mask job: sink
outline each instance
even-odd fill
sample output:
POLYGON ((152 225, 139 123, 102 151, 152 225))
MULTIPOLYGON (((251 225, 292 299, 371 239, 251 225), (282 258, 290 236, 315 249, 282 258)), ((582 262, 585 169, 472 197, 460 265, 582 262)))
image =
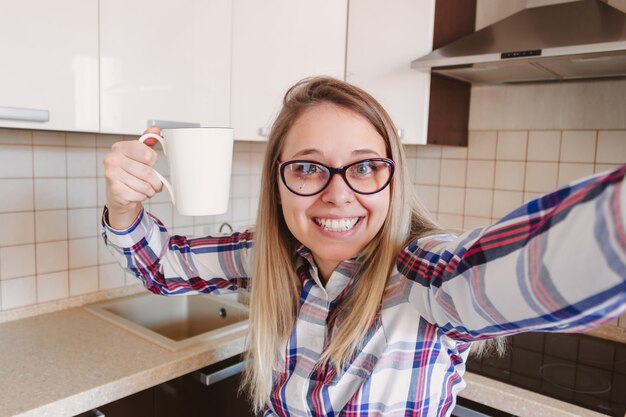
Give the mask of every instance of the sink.
POLYGON ((162 296, 148 292, 115 299, 88 305, 83 307, 88 311, 128 330, 148 340, 171 350, 177 350, 204 341, 214 339, 246 329, 247 325, 248 311, 247 307, 236 301, 236 295, 228 296, 194 295, 162 296))

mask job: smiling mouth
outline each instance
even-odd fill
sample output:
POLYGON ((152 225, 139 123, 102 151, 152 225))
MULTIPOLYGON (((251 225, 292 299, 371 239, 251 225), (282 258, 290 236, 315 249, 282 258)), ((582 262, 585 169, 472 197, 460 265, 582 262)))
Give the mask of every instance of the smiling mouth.
POLYGON ((325 230, 333 232, 344 232, 353 229, 358 222, 360 218, 358 217, 354 217, 352 218, 332 219, 318 218, 314 218, 314 221, 325 230))

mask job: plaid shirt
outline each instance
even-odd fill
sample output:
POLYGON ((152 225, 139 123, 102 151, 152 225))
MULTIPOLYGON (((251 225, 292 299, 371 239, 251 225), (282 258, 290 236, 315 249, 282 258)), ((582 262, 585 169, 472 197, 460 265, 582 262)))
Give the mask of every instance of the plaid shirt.
MULTIPOLYGON (((414 241, 400 253, 388 283, 377 318, 364 337, 356 354, 339 375, 333 367, 313 368, 337 326, 332 315, 355 278, 353 260, 342 262, 323 287, 309 249, 300 247, 296 269, 302 287, 297 319, 275 374, 275 384, 265 410, 266 416, 449 416, 455 404, 455 397, 464 387, 465 361, 472 341, 528 331, 583 331, 604 322, 626 310, 626 195, 624 182, 625 166, 610 173, 586 179, 529 202, 490 227, 472 230, 458 237, 446 234, 427 237, 414 241)), ((105 227, 104 238, 119 262, 138 276, 149 290, 157 294, 220 293, 234 291, 247 284, 253 237, 249 231, 225 237, 188 238, 168 235, 166 228, 155 218, 143 213, 127 231, 119 232, 105 227)))

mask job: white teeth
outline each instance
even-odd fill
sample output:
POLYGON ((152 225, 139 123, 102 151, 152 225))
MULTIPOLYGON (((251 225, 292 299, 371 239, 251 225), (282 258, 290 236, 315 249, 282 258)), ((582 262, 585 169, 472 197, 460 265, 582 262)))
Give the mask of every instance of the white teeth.
POLYGON ((336 232, 340 232, 347 231, 353 228, 358 221, 358 217, 353 218, 331 219, 315 218, 316 223, 323 227, 326 230, 336 232))

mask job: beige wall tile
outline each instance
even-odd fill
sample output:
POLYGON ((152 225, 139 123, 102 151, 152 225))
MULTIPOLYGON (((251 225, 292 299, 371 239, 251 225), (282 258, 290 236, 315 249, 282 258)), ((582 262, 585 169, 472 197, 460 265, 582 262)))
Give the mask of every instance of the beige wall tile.
POLYGON ((439 184, 440 176, 441 159, 436 159, 418 158, 416 161, 416 166, 415 183, 420 184, 436 185, 439 184))
POLYGON ((98 268, 99 282, 98 286, 99 290, 115 288, 124 286, 125 282, 125 274, 122 268, 117 264, 113 264, 101 265, 98 268))
POLYGON ((467 161, 463 160, 441 159, 441 165, 440 184, 446 186, 458 186, 462 187, 465 186, 467 163, 467 161))
POLYGON ((547 192, 552 191, 557 187, 558 165, 559 164, 550 162, 526 162, 526 173, 524 189, 525 191, 536 192, 547 192))
POLYGON ((524 131, 500 131, 498 133, 496 157, 499 160, 526 160, 526 156, 528 132, 524 131))
POLYGON ((68 238, 68 215, 67 210, 47 210, 45 211, 39 211, 35 212, 35 219, 36 241, 39 243, 44 242, 64 240, 68 238))
POLYGON ((547 131, 529 131, 527 158, 528 161, 558 161, 560 153, 561 131, 553 130, 547 131))
POLYGON ((33 131, 32 135, 33 137, 33 145, 55 146, 59 146, 60 147, 65 146, 65 137, 66 137, 64 132, 44 131, 33 131))
POLYGON ((558 186, 560 187, 565 185, 576 181, 588 176, 592 175, 594 172, 594 164, 580 163, 559 163, 558 182, 558 186))
POLYGON ((34 187, 35 209, 40 210, 63 209, 67 208, 67 183, 65 178, 39 178, 34 180, 34 187))
POLYGON ((66 133, 66 145, 74 147, 96 147, 96 134, 90 133, 75 133, 66 133))
POLYGON ((91 238, 77 239, 69 241, 69 265, 70 269, 80 268, 97 265, 98 263, 98 237, 93 237, 91 238))
POLYGON ((37 274, 41 274, 60 271, 68 269, 68 241, 56 241, 58 242, 36 243, 36 256, 37 274))
POLYGON ((601 130, 598 134, 598 144, 596 158, 596 163, 622 164, 626 163, 626 130, 612 131, 605 131, 601 130))
POLYGON ((98 267, 96 266, 85 268, 80 268, 69 270, 69 295, 74 296, 98 291, 98 267))
POLYGON ((67 178, 67 199, 68 208, 96 207, 97 203, 97 182, 96 178, 67 178))
POLYGON ((595 164, 594 171, 594 173, 600 173, 614 170, 620 167, 622 165, 616 164, 595 164))
POLYGON ((544 193, 536 192, 524 192, 524 204, 529 202, 530 201, 540 197, 544 195, 544 193))
POLYGON ((562 162, 594 162, 596 150, 596 131, 586 130, 584 131, 563 131, 561 143, 560 160, 562 162))
POLYGON ((37 293, 35 276, 31 276, 1 281, 0 285, 2 304, 2 309, 6 310, 29 305, 35 304, 37 300, 36 293, 37 293))
POLYGON ((470 131, 469 133, 468 159, 487 159, 491 160, 495 159, 496 153, 497 131, 470 131))
POLYGON ((467 188, 464 209, 464 215, 468 216, 483 217, 489 219, 491 218, 492 207, 493 203, 493 190, 478 189, 472 188, 467 188))
POLYGON ((37 302, 43 302, 65 298, 69 297, 69 284, 68 271, 66 270, 37 276, 37 302))
MULTIPOLYGON (((445 159, 467 159, 468 151, 468 147, 452 146, 441 146, 442 153, 441 151, 441 157, 445 159)), ((471 131, 470 134, 471 136, 471 131)))
POLYGON ((470 216, 464 216, 463 221, 463 230, 467 231, 472 230, 478 228, 482 228, 491 225, 491 218, 487 218, 470 216))
POLYGON ((526 165, 524 162, 506 161, 496 161, 495 168, 495 175, 494 188, 502 190, 522 191, 524 187, 526 165))
POLYGON ((3 230, 0 234, 0 246, 7 246, 33 243, 35 235, 34 232, 34 212, 22 212, 20 213, 10 213, 0 214, 0 230, 3 230))
POLYGON ((464 212, 465 190, 464 188, 448 187, 440 187, 439 194, 438 213, 455 214, 462 215, 464 212))
POLYGON ((415 156, 418 158, 441 158, 441 154, 442 146, 438 145, 416 145, 416 152, 415 156))
POLYGON ((466 185, 467 187, 492 189, 494 186, 495 161, 479 160, 468 160, 466 185))
POLYGON ((0 145, 0 178, 32 178, 33 174, 33 148, 30 146, 8 145, 0 145))
POLYGON ((96 177, 97 175, 96 151, 95 147, 88 148, 82 147, 66 147, 67 171, 67 177, 96 177))
POLYGON ((439 187, 430 185, 415 185, 416 192, 419 199, 426 208, 431 212, 438 212, 439 196, 439 187))
POLYGON ((601 80, 559 83, 551 83, 485 86, 473 86, 471 94, 469 130, 511 130, 515 129, 534 130, 563 129, 626 129, 626 100, 626 80, 601 80))
POLYGON ((446 229, 450 229, 454 231, 458 231, 459 232, 463 230, 463 216, 461 215, 448 214, 442 213, 438 213, 438 220, 442 227, 446 229))
POLYGON ((514 191, 494 190, 492 216, 496 218, 501 218, 508 214, 522 205, 523 201, 523 192, 519 191, 514 191))
POLYGON ((64 147, 40 146, 35 146, 33 150, 34 154, 34 176, 37 178, 53 177, 62 178, 66 177, 66 155, 64 147))
POLYGON ((0 179, 0 213, 20 211, 32 211, 34 208, 34 202, 33 181, 31 177, 27 179, 0 179))
POLYGON ((35 247, 34 243, 29 245, 13 246, 0 248, 0 280, 8 279, 27 276, 35 275, 35 247))
POLYGON ((0 144, 11 145, 32 145, 32 135, 31 131, 27 130, 9 129, 0 129, 0 144))
POLYGON ((78 208, 68 210, 68 237, 71 239, 86 237, 98 236, 99 223, 101 216, 101 208, 78 208))

